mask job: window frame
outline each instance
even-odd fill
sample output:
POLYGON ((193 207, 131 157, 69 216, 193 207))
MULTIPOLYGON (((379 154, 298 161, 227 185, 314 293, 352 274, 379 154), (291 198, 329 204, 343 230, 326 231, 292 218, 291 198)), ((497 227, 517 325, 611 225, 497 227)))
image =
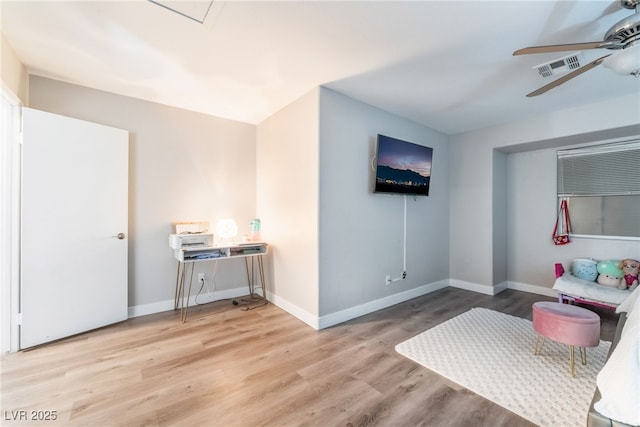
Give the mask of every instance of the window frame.
MULTIPOLYGON (((577 179, 583 180, 586 168, 591 174, 593 165, 592 159, 599 160, 608 160, 617 153, 632 152, 635 157, 640 153, 640 136, 614 141, 601 142, 592 145, 556 151, 557 192, 558 206, 563 198, 568 201, 570 219, 571 221, 572 200, 588 197, 600 197, 600 198, 624 196, 640 197, 640 166, 630 167, 631 172, 626 172, 630 176, 624 175, 623 180, 628 179, 631 184, 631 191, 620 191, 617 179, 621 174, 609 173, 609 161, 604 168, 606 173, 595 178, 587 176, 585 186, 582 181, 576 186, 577 179), (604 191, 601 185, 601 177, 605 178, 604 191), (571 159, 579 159, 576 166, 571 159), (591 158, 584 156, 596 156, 591 158), (611 182, 606 182, 607 178, 611 182), (570 191, 574 189, 576 193, 570 191)), ((571 237, 578 238, 613 240, 640 241, 640 235, 613 235, 582 233, 575 233, 572 226, 571 237)), ((627 161, 625 156, 622 161, 634 165, 633 161, 627 161)), ((599 216, 604 219, 603 211, 601 210, 599 216)), ((630 221, 635 220, 631 216, 630 221)), ((602 165, 598 164, 602 170, 602 165)))

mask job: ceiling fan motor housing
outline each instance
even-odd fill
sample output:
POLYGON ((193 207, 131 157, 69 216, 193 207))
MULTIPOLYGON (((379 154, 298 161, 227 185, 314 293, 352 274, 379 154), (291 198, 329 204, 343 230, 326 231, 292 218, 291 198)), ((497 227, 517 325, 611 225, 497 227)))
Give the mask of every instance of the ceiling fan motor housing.
MULTIPOLYGON (((640 8, 638 8, 634 14, 621 20, 612 26, 607 32, 604 37, 604 41, 609 42, 613 42, 614 44, 606 47, 610 49, 618 49, 625 48, 633 44, 640 39, 640 8)), ((629 9, 636 9, 640 3, 640 0, 621 0, 622 6, 629 9)))

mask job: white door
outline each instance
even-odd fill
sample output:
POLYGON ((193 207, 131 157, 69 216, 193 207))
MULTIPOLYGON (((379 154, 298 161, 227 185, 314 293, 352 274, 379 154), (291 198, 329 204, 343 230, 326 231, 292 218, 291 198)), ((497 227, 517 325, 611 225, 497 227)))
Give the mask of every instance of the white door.
POLYGON ((128 131, 31 109, 24 108, 23 112, 21 252, 21 321, 20 338, 21 348, 26 348, 127 319, 128 295, 127 251, 128 183, 128 131))

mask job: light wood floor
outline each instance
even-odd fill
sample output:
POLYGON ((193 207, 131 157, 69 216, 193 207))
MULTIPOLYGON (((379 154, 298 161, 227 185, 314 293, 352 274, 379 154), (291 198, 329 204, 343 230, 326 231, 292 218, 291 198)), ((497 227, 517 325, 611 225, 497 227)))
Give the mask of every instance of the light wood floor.
MULTIPOLYGON (((180 323, 179 314, 171 312, 141 317, 27 351, 2 356, 1 391, 2 425, 31 425, 36 423, 10 420, 19 410, 34 411, 55 411, 58 420, 43 422, 39 425, 136 426, 508 426, 530 426, 530 422, 454 384, 394 352, 395 345, 473 307, 484 307, 531 319, 531 303, 552 298, 509 290, 494 297, 452 288, 447 288, 322 331, 316 331, 271 304, 245 312, 225 300, 191 309, 187 324, 180 323)), ((608 311, 598 311, 603 320, 602 338, 611 341, 617 317, 608 311)))

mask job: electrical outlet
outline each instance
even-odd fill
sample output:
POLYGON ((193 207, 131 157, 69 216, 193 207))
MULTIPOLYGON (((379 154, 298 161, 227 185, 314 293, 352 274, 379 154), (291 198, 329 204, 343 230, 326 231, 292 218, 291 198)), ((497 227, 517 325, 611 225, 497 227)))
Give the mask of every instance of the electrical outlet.
POLYGON ((199 273, 198 276, 198 282, 200 283, 204 283, 205 281, 205 273, 199 273))
POLYGON ((385 285, 390 285, 391 283, 391 277, 390 275, 386 275, 385 280, 385 285))

